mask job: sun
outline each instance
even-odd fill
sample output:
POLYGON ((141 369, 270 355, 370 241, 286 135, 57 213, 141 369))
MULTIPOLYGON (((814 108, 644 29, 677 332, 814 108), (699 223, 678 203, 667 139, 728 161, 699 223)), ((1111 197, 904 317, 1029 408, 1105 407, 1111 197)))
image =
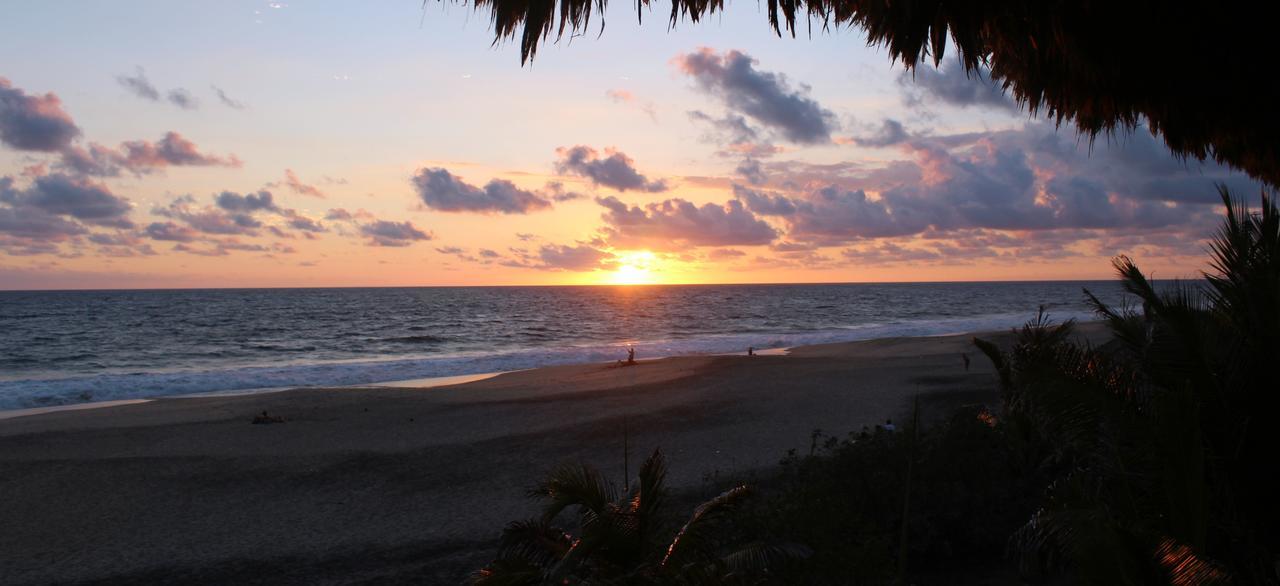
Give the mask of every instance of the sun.
POLYGON ((638 251, 619 254, 618 266, 616 270, 610 274, 610 282, 619 285, 632 285, 649 284, 654 282, 652 271, 657 260, 653 253, 646 251, 638 251))

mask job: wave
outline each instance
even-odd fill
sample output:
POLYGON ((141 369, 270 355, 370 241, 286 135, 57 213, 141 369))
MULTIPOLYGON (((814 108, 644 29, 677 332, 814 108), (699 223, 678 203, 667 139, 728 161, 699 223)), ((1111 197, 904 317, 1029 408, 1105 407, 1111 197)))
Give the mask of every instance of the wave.
MULTIPOLYGON (((147 372, 82 376, 52 379, 0 381, 0 409, 18 409, 101 401, 226 392, 240 392, 263 389, 353 386, 414 379, 487 373, 575 363, 604 362, 625 358, 625 347, 635 346, 638 358, 741 352, 749 346, 761 349, 864 340, 883 337, 940 335, 1017 327, 1027 320, 1026 312, 1021 312, 956 318, 911 320, 807 331, 733 333, 682 339, 621 341, 587 346, 533 347, 512 351, 488 353, 468 353, 419 358, 330 362, 281 366, 260 366, 174 372, 147 372)), ((1092 313, 1056 314, 1055 319, 1091 319, 1092 313)))

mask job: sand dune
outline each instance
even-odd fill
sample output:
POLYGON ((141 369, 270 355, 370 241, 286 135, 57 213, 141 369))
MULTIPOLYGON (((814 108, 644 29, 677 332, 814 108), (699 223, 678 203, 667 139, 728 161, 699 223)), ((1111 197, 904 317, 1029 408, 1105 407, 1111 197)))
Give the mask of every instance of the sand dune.
MULTIPOLYGON (((658 446, 670 455, 672 485, 689 489, 719 489, 715 482, 775 463, 790 448, 806 448, 813 428, 844 434, 901 414, 918 394, 931 414, 949 405, 994 400, 995 385, 990 365, 969 343, 969 335, 928 338, 901 338, 797 348, 786 356, 681 357, 642 362, 634 367, 593 364, 534 369, 455 386, 426 389, 383 388, 300 390, 247 396, 170 399, 98 409, 47 413, 0 421, 0 575, 6 584, 109 581, 312 583, 374 580, 454 583, 483 561, 503 524, 535 511, 524 490, 560 461, 586 461, 622 476, 624 428, 635 460, 658 446), (250 425, 251 418, 264 410, 287 419, 284 424, 250 425), (963 369, 962 351, 973 357, 971 370, 963 369)), ((1082 333, 1100 338, 1101 329, 1090 326, 1082 333)))

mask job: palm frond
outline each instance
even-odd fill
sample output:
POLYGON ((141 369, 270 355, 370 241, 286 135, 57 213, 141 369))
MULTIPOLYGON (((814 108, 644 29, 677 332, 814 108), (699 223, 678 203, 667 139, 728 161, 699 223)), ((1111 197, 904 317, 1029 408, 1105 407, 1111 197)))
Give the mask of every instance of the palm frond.
POLYGON ((724 556, 723 560, 726 567, 732 575, 757 575, 774 571, 786 565, 809 558, 814 551, 805 545, 790 543, 778 543, 754 542, 745 545, 724 556))
POLYGON ((530 586, 543 584, 543 569, 526 560, 517 558, 502 558, 496 560, 472 575, 470 581, 473 586, 530 586))
POLYGON ((548 501, 544 508, 543 518, 549 521, 565 509, 572 506, 580 506, 585 513, 595 517, 603 516, 616 498, 616 490, 595 467, 583 464, 565 464, 555 468, 546 480, 530 492, 531 496, 542 497, 548 501))
POLYGON ((1155 562, 1164 573, 1168 583, 1177 586, 1207 586, 1217 584, 1228 584, 1232 582, 1231 577, 1220 565, 1197 554, 1192 548, 1166 537, 1160 540, 1153 554, 1155 562))
MULTIPOLYGON (((1280 185, 1280 118, 1274 110, 1275 88, 1252 73, 1267 68, 1273 51, 1265 8, 1247 3, 1223 3, 1191 9, 1164 8, 1159 27, 1133 27, 1151 18, 1151 5, 1143 2, 1097 3, 943 0, 766 0, 767 23, 778 36, 818 22, 821 30, 860 27, 870 45, 885 47, 891 60, 910 68, 925 64, 939 64, 950 46, 957 50, 959 63, 969 72, 979 73, 989 65, 989 77, 1032 114, 1041 113, 1058 123, 1070 120, 1087 138, 1145 127, 1161 135, 1175 155, 1225 162, 1273 185, 1280 185), (1197 84, 1179 83, 1182 71, 1200 71, 1197 84)), ((603 22, 607 0, 469 0, 476 10, 488 12, 497 41, 519 37, 522 63, 532 59, 542 42, 587 30, 595 12, 603 22)), ((726 9, 725 0, 672 0, 668 27, 685 19, 695 22, 726 9)), ((653 6, 652 0, 635 0, 638 19, 653 6)))
POLYGON ((668 548, 667 552, 661 563, 660 568, 678 566, 698 558, 714 557, 712 549, 717 545, 712 538, 715 534, 714 526, 738 507, 740 503, 753 493, 748 486, 738 486, 722 493, 716 497, 699 505, 691 517, 678 532, 668 548))

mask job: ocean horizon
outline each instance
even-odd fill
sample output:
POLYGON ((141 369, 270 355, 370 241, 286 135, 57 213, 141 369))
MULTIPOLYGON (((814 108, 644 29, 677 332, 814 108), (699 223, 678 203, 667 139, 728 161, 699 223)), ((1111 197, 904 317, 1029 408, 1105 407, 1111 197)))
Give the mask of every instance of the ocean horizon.
POLYGON ((607 362, 623 358, 629 345, 643 358, 738 352, 889 337, 938 335, 1017 327, 1043 307, 1056 321, 1094 318, 1082 290, 1087 288, 1108 303, 1121 304, 1125 295, 1116 281, 996 281, 984 282, 595 286, 530 286, 0 291, 0 409, 19 409, 95 402, 287 387, 333 387, 496 372, 572 363, 607 362))

